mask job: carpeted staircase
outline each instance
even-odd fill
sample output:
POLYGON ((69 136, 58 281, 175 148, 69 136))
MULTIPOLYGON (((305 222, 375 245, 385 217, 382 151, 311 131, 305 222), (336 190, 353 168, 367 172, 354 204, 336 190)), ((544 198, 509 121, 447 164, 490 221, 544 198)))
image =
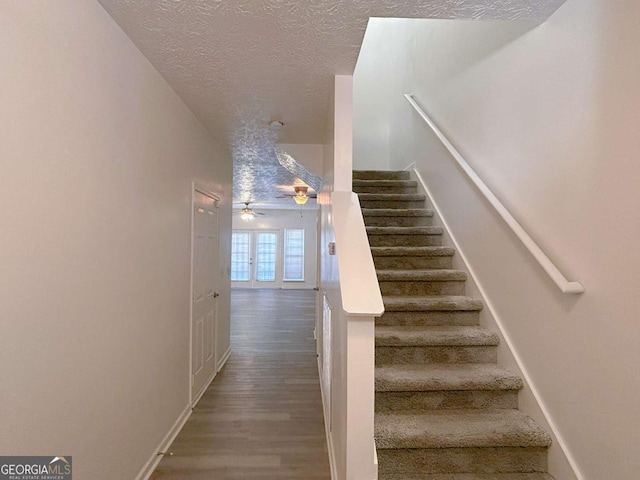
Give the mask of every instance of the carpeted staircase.
POLYGON ((425 208, 425 196, 417 193, 417 182, 409 180, 409 172, 355 171, 352 191, 358 192, 385 307, 385 314, 376 321, 375 431, 381 480, 553 480, 547 473, 547 448, 551 442, 549 435, 530 418, 518 411, 518 392, 523 386, 522 378, 496 365, 499 336, 477 325, 483 302, 465 296, 466 272, 452 269, 453 248, 442 245, 443 228, 430 225, 434 212, 425 208))

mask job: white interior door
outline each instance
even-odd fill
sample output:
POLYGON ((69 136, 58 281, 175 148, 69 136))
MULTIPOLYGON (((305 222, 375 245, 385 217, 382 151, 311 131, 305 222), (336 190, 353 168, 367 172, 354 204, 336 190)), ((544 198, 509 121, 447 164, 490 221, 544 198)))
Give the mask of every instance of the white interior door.
POLYGON ((218 299, 219 257, 218 213, 217 199, 195 190, 194 195, 193 224, 192 307, 192 344, 191 348, 192 378, 192 400, 194 404, 200 397, 217 372, 216 336, 218 299))

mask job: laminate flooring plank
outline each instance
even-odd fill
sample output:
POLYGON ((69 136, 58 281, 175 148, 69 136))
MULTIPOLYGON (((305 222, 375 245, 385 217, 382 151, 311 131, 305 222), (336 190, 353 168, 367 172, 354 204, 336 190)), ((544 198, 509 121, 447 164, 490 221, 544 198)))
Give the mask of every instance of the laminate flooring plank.
POLYGON ((188 421, 170 448, 174 455, 164 457, 152 475, 150 480, 330 480, 330 474, 313 331, 316 311, 316 292, 308 290, 258 290, 240 289, 232 291, 231 309, 232 353, 223 370, 218 374, 197 405, 188 421))

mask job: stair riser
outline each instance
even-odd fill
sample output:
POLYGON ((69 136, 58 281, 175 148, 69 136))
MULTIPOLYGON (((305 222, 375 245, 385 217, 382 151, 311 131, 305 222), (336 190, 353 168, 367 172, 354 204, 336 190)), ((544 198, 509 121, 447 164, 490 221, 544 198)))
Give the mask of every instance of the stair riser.
POLYGON ((407 171, 365 171, 362 170, 358 171, 354 171, 352 178, 355 180, 410 180, 410 173, 407 171))
POLYGON ((377 246, 442 246, 442 234, 418 234, 414 235, 410 234, 381 235, 375 234, 369 234, 368 237, 370 246, 376 247, 377 246))
POLYGON ((433 222, 433 217, 429 216, 399 216, 395 217, 387 216, 374 216, 364 215, 365 226, 372 226, 395 227, 429 226, 431 226, 433 222))
POLYGON ((402 364, 454 363, 497 363, 497 350, 495 346, 414 346, 416 347, 380 346, 376 345, 375 350, 375 365, 402 364))
POLYGON ((528 473, 494 473, 490 474, 476 473, 454 474, 456 475, 442 474, 391 474, 393 473, 379 475, 377 480, 555 480, 550 475, 538 472, 528 473))
POLYGON ((382 295, 397 295, 410 296, 433 295, 460 295, 464 294, 465 288, 465 281, 379 281, 380 288, 382 295))
POLYGON ((451 256, 418 257, 416 256, 400 256, 378 257, 374 256, 373 258, 375 267, 378 269, 451 269, 453 265, 452 258, 451 256))
POLYGON ((376 325, 417 326, 457 325, 478 325, 479 321, 479 311, 463 311, 443 312, 437 311, 435 312, 386 312, 375 320, 376 325))
POLYGON ((369 208, 374 209, 378 208, 385 209, 394 209, 392 208, 400 209, 423 208, 425 203, 424 200, 415 200, 417 201, 409 200, 367 200, 360 198, 360 204, 361 208, 369 208))
MULTIPOLYGON (((479 366, 458 368, 430 367, 434 376, 422 371, 419 365, 436 364, 497 364, 497 345, 497 337, 479 329, 444 329, 407 331, 377 328, 375 352, 375 365, 407 365, 403 367, 377 370, 375 402, 376 418, 378 468, 380 480, 426 480, 433 475, 435 480, 475 480, 498 477, 510 480, 541 480, 547 470, 547 448, 541 447, 545 442, 526 443, 492 439, 493 422, 477 426, 475 418, 499 410, 499 417, 518 415, 518 380, 494 367, 484 368, 479 366), (449 418, 447 422, 470 421, 470 431, 480 439, 477 444, 469 442, 466 429, 461 435, 462 441, 453 441, 448 426, 441 438, 436 438, 438 421, 431 427, 424 424, 434 416, 449 418), (424 437, 414 437, 413 429, 424 429, 424 437), (459 447, 462 445, 497 445, 493 447, 459 447), (458 448, 429 448, 443 445, 458 445, 458 448), (425 416, 413 419, 406 416, 421 413, 425 416), (538 445, 530 447, 502 446, 498 445, 538 445), (471 379, 477 369, 480 377, 471 379), (439 345, 419 345, 432 342, 439 345)), ((376 326, 478 326, 480 302, 464 297, 465 285, 464 275, 454 272, 401 272, 397 270, 453 270, 452 249, 379 249, 374 251, 374 264, 378 271, 380 288, 387 308, 411 311, 387 311, 375 321, 376 326), (428 298, 450 295, 458 298, 428 298)), ((372 182, 376 180, 410 180, 409 171, 353 171, 353 191, 358 193, 366 227, 428 227, 424 228, 367 228, 370 247, 414 247, 441 246, 443 242, 442 228, 433 226, 433 212, 425 208, 426 196, 418 194, 416 182, 372 182)))
POLYGON ((493 447, 491 448, 452 448, 430 449, 378 449, 379 474, 394 473, 491 473, 514 472, 547 472, 547 449, 542 447, 493 447))
POLYGON ((373 185, 369 186, 359 185, 352 187, 354 193, 365 193, 388 194, 417 194, 417 186, 381 186, 373 185))
POLYGON ((499 390, 495 391, 477 390, 468 390, 466 391, 390 392, 375 392, 375 411, 392 411, 413 410, 417 412, 431 410, 454 409, 518 409, 518 390, 499 390))

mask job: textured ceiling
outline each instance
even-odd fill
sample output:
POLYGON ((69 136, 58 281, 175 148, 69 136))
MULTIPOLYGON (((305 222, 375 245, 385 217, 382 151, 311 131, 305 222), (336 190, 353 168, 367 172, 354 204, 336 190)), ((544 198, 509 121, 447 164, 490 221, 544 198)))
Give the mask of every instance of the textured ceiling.
POLYGON ((352 74, 369 17, 453 18, 466 19, 545 19, 565 0, 242 0, 98 0, 211 132, 230 147, 234 158, 234 194, 236 201, 254 200, 268 205, 279 192, 273 185, 293 184, 297 176, 281 165, 273 148, 274 142, 323 144, 334 74, 352 74), (280 132, 274 132, 267 125, 274 118, 286 124, 280 132))

